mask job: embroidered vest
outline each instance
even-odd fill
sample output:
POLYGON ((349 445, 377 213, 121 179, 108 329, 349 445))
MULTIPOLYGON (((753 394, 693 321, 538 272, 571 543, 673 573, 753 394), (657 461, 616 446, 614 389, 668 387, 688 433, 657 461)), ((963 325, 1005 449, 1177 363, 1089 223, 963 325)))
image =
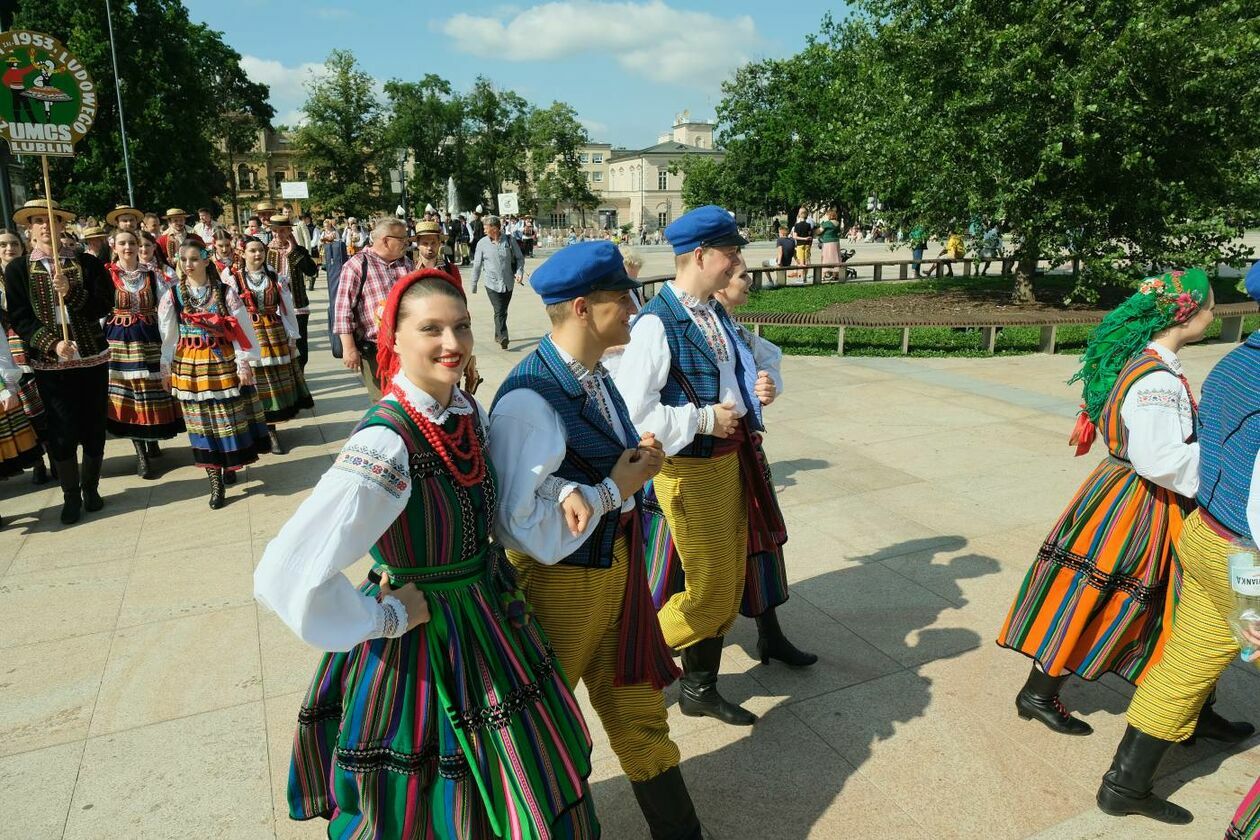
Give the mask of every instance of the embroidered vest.
POLYGON ((1260 536, 1250 532, 1246 511, 1257 454, 1260 450, 1260 332, 1256 332, 1242 345, 1229 352, 1214 368, 1204 382, 1199 431, 1201 476, 1198 501, 1214 519, 1234 533, 1254 541, 1260 536))
MULTIPOLYGON (((637 444, 637 436, 623 400, 609 378, 605 380, 612 410, 620 421, 627 436, 634 435, 636 439, 629 441, 619 438, 613 426, 606 421, 597 403, 586 391, 562 358, 548 335, 535 350, 513 369, 496 394, 495 403, 514 390, 525 388, 539 393, 560 416, 565 426, 567 442, 566 454, 556 474, 563 479, 581 484, 594 485, 607 478, 624 450, 637 444)), ((581 547, 559 562, 569 565, 609 569, 613 558, 613 546, 620 530, 620 510, 613 510, 603 515, 592 534, 581 547)), ((636 495, 636 503, 641 504, 641 493, 636 495)))
MULTIPOLYGON (((720 372, 716 358, 703 333, 690 316, 669 285, 665 285, 644 307, 638 315, 655 314, 662 322, 671 357, 670 373, 660 395, 661 404, 670 406, 694 405, 700 408, 719 402, 720 372)), ((749 413, 748 418, 754 430, 764 431, 760 416, 760 404, 752 395, 745 381, 746 366, 752 354, 736 337, 732 321, 719 304, 714 309, 736 355, 736 378, 749 413)), ((678 457, 711 457, 716 438, 697 434, 693 441, 677 453, 678 457)))
MULTIPOLYGON (((1110 396, 1099 418, 1098 429, 1112 456, 1123 461, 1128 461, 1128 432, 1121 416, 1121 408, 1129 391, 1143 377, 1156 371, 1163 371, 1175 376, 1173 372, 1163 360, 1156 355, 1144 352, 1128 362, 1119 374, 1110 396)), ((1195 439, 1193 433, 1189 440, 1195 439)))

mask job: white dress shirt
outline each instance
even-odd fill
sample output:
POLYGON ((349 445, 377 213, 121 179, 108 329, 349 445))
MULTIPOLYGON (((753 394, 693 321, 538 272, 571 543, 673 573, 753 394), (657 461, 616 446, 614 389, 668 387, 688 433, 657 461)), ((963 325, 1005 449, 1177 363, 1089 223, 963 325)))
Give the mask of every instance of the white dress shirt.
MULTIPOLYGON (((623 500, 615 483, 607 476, 597 486, 572 482, 556 475, 567 450, 567 431, 563 419, 538 392, 520 387, 496 401, 490 420, 490 457, 498 473, 500 499, 495 537, 507 547, 527 554, 545 565, 555 564, 581 547, 594 531, 603 515, 618 509, 625 513, 634 509, 634 496, 623 500), (582 533, 575 537, 569 529, 560 504, 571 492, 579 492, 595 512, 582 533)), ((556 351, 571 368, 580 368, 579 381, 592 376, 607 406, 612 406, 607 379, 599 368, 588 372, 558 345, 556 351)), ((609 410, 611 426, 623 441, 637 436, 623 428, 615 410, 609 410)))
MULTIPOLYGON (((332 467, 323 475, 312 492, 267 547, 254 575, 254 595, 305 642, 324 651, 348 651, 365 640, 384 636, 384 610, 375 598, 363 594, 341 571, 363 558, 406 508, 411 490, 408 453, 403 439, 389 427, 369 426, 350 436, 332 467)), ((479 405, 468 403, 457 388, 449 405, 444 408, 400 373, 393 378, 415 408, 438 425, 450 415, 478 412, 483 424, 487 421, 479 405)), ((395 396, 386 395, 385 399, 396 402, 395 396)))
POLYGON ((1121 404, 1120 413, 1128 434, 1128 457, 1135 471, 1143 477, 1182 496, 1193 499, 1199 488, 1199 444, 1185 442, 1194 432, 1191 396, 1178 376, 1182 371, 1181 362, 1173 352, 1152 341, 1147 348, 1157 352, 1162 360, 1173 372, 1157 371, 1145 375, 1132 386, 1121 404))

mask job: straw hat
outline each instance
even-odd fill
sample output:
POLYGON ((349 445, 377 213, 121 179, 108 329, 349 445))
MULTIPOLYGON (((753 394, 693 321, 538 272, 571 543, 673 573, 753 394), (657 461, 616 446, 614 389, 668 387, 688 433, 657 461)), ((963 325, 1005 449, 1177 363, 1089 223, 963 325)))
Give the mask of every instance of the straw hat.
POLYGON ((269 212, 275 212, 277 208, 270 200, 264 200, 257 203, 254 208, 256 213, 269 212))
POLYGON ((273 228, 278 226, 287 227, 292 227, 292 219, 286 214, 282 213, 277 215, 272 216, 269 221, 269 225, 273 228))
POLYGON ((163 219, 170 219, 176 217, 183 217, 186 219, 190 214, 180 208, 169 208, 162 216, 163 219))
POLYGON ((427 220, 416 223, 415 230, 415 236, 417 239, 422 236, 431 235, 442 237, 442 232, 440 226, 436 221, 427 220))
POLYGON ((144 215, 140 209, 124 204, 119 204, 111 211, 106 215, 105 220, 108 225, 117 227, 119 218, 124 215, 133 215, 138 219, 142 219, 144 215))
POLYGON ((92 226, 84 229, 81 233, 82 239, 103 238, 107 237, 108 235, 105 229, 99 226, 92 226))
MULTIPOLYGON (((27 201, 20 209, 15 212, 13 218, 16 223, 23 224, 29 224, 29 220, 34 217, 41 216, 47 218, 48 212, 49 200, 40 198, 27 201)), ((73 221, 76 216, 74 212, 61 207, 54 199, 51 203, 53 214, 63 221, 73 221)))

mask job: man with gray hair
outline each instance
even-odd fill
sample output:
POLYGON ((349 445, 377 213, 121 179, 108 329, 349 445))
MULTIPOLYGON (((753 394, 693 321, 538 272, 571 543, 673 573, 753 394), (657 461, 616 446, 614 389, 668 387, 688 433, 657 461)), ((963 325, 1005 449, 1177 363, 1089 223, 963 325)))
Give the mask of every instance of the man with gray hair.
POLYGON ((484 276, 487 295, 494 311, 495 339, 502 349, 507 349, 509 341, 507 322, 507 313, 513 291, 513 280, 518 286, 524 282, 524 258, 514 237, 503 236, 500 218, 491 214, 484 219, 485 235, 477 244, 473 262, 472 293, 476 292, 480 280, 484 276))
POLYGON ((346 368, 360 373, 373 402, 379 401, 382 395, 377 379, 376 342, 379 323, 377 314, 395 283, 413 270, 411 261, 404 255, 408 242, 406 225, 399 219, 384 217, 377 223, 372 233, 372 244, 347 259, 342 269, 334 305, 333 331, 341 344, 341 357, 346 368))

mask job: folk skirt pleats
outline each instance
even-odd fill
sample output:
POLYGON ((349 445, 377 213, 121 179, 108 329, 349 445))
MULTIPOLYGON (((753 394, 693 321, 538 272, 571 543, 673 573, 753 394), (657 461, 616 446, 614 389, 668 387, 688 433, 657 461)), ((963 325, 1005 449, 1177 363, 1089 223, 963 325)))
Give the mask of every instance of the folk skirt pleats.
POLYGON ((172 438, 185 430, 178 402, 162 385, 160 368, 161 356, 161 336, 155 324, 135 320, 125 324, 112 321, 106 322, 105 333, 110 349, 109 382, 106 425, 109 432, 115 436, 143 440, 163 440, 172 438))
POLYGON ((297 360, 290 352, 289 338, 281 319, 276 315, 260 312, 251 314, 252 325, 258 338, 260 360, 254 365, 258 394, 268 423, 282 422, 293 418, 300 410, 313 407, 314 403, 297 360))
POLYGON ((1252 787, 1237 810, 1225 835, 1225 840, 1256 840, 1260 835, 1260 778, 1252 787))
POLYGON ((20 403, 15 408, 7 411, 0 409, 0 478, 16 475, 40 461, 44 452, 30 419, 20 403))
POLYGON ((263 411, 253 386, 240 387, 233 350, 219 346, 180 345, 177 349, 171 365, 171 393, 180 401, 196 465, 204 467, 234 470, 257 460, 259 454, 270 452, 270 441, 263 411))
POLYGON ((1034 658, 1051 676, 1070 671, 1091 681, 1111 670, 1131 682, 1139 682, 1159 658, 1170 629, 1181 580, 1175 549, 1186 517, 1194 503, 1139 476, 1128 464, 1110 456, 1090 474, 1044 543, 1021 586, 997 642, 1034 658))

